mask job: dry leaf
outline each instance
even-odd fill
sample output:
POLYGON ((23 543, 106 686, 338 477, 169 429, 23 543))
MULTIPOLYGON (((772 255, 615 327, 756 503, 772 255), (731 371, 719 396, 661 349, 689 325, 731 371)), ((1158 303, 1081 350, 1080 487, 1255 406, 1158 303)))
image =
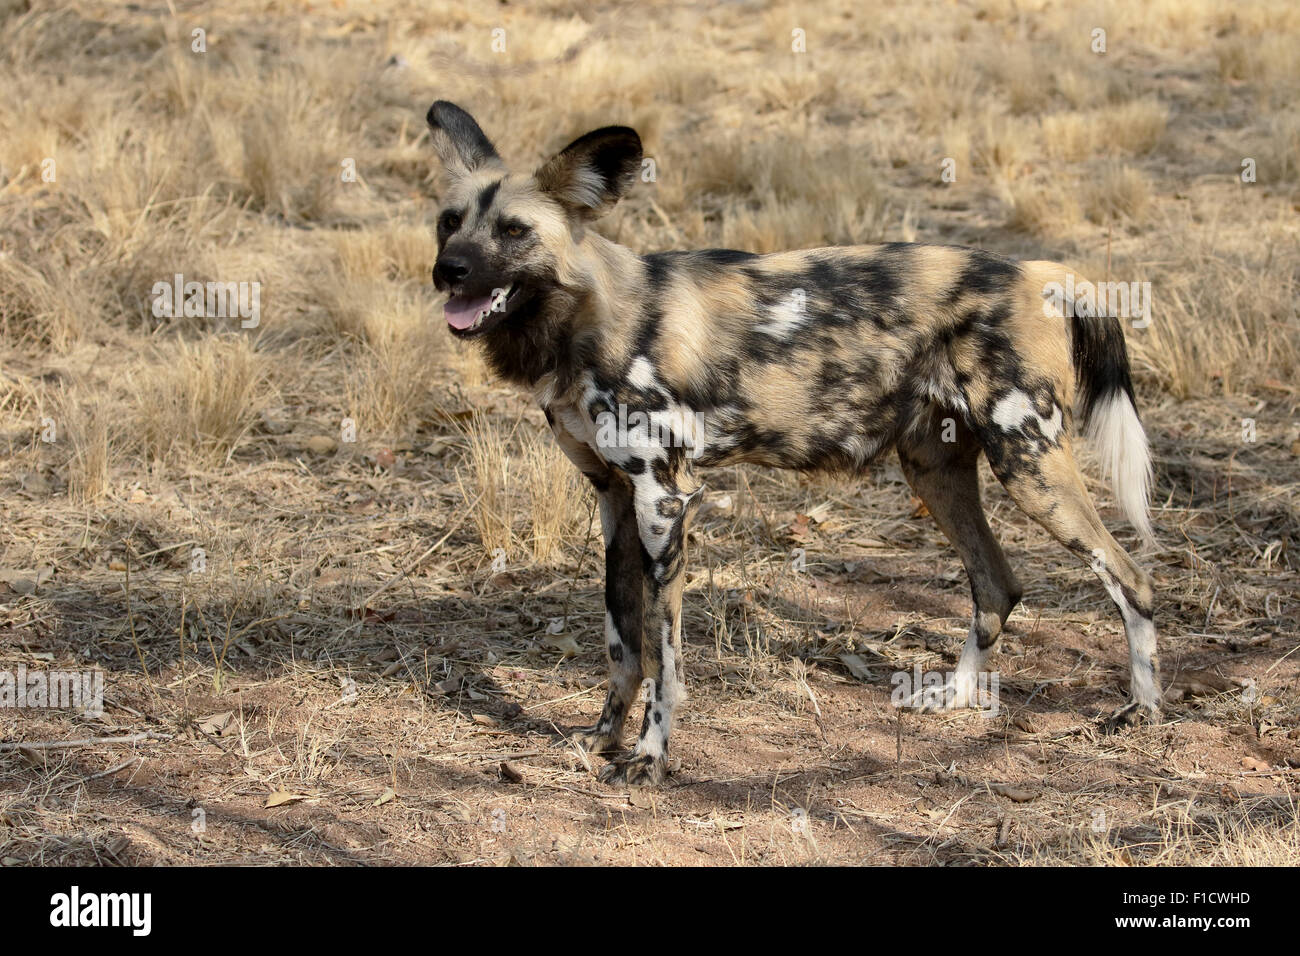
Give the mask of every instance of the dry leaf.
POLYGON ((21 570, 9 568, 0 568, 0 582, 6 585, 17 594, 25 595, 32 594, 42 584, 52 578, 53 570, 52 566, 44 566, 34 570, 21 570))
POLYGON ((562 636, 548 636, 544 638, 542 643, 550 649, 559 653, 562 657, 566 658, 577 656, 580 651, 575 639, 570 635, 562 636))
POLYGON ((1024 714, 1018 714, 1013 718, 1012 722, 1014 726, 1026 733, 1034 734, 1039 732, 1039 728, 1031 716, 1024 714))
POLYGON ((305 799, 307 795, 292 793, 286 791, 276 791, 269 795, 264 806, 268 809, 285 805, 305 799))
POLYGON ((395 791, 390 787, 385 789, 383 793, 374 801, 373 806, 377 807, 392 801, 395 797, 395 791))
POLYGON ((330 436, 320 435, 310 437, 306 442, 305 446, 307 450, 314 454, 321 455, 329 454, 337 450, 338 446, 337 440, 330 436))
POLYGON ((996 794, 1003 796, 1017 803, 1029 802, 1038 796, 1037 792, 1021 787, 1000 783, 990 785, 990 789, 996 794))
POLYGON ((226 711, 206 717, 199 722, 198 727, 201 732, 211 736, 219 736, 235 729, 234 711, 226 711))
POLYGON ((803 544, 809 541, 812 534, 810 517, 805 514, 797 514, 786 530, 786 536, 792 543, 803 544))
POLYGON ((447 695, 457 692, 461 685, 463 678, 458 676, 454 676, 432 684, 431 689, 440 694, 447 695))
POLYGON ((839 658, 845 665, 853 676, 864 682, 870 682, 872 675, 870 669, 864 658, 859 655, 846 653, 840 653, 839 658))

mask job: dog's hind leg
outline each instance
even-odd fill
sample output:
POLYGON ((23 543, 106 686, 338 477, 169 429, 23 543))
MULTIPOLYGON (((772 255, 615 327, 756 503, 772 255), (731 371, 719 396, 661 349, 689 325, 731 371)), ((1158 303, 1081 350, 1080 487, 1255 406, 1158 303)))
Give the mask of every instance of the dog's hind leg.
POLYGON ((981 448, 959 415, 935 413, 928 424, 899 438, 898 451, 903 472, 916 495, 924 502, 938 526, 960 556, 969 579, 973 603, 972 623, 945 702, 952 707, 977 706, 978 678, 1009 614, 1020 600, 1022 590, 988 524, 982 509, 977 464, 981 448))
POLYGON ((1153 590, 1150 576, 1139 568, 1103 525, 1087 492, 1066 436, 1043 428, 1043 419, 1027 415, 1018 425, 1005 418, 983 427, 979 433, 993 470, 1017 505, 1092 569, 1121 613, 1129 650, 1131 700, 1110 718, 1109 727, 1158 714, 1161 695, 1158 670, 1157 639, 1153 618, 1153 590))

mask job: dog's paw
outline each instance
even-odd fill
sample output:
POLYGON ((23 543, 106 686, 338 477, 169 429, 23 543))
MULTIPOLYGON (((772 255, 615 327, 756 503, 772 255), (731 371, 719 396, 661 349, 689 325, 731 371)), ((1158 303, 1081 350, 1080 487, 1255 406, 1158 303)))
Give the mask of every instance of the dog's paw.
POLYGON ((980 696, 974 680, 967 675, 951 674, 942 685, 923 687, 904 700, 902 707, 921 713, 943 713, 981 707, 980 696))
POLYGON ((579 747, 590 755, 602 755, 619 750, 621 746, 619 736, 608 730, 602 730, 598 724, 590 727, 576 729, 570 733, 567 739, 568 744, 579 747))
POLYGON ((1113 713, 1103 722, 1102 729, 1104 734, 1112 734, 1125 727, 1132 727, 1157 722, 1159 718, 1159 711, 1149 706, 1144 705, 1135 700, 1131 700, 1113 713))
POLYGON ((641 786, 656 786, 662 783, 667 774, 667 763, 664 758, 643 754, 634 753, 626 756, 615 757, 598 775, 601 782, 612 785, 641 786))

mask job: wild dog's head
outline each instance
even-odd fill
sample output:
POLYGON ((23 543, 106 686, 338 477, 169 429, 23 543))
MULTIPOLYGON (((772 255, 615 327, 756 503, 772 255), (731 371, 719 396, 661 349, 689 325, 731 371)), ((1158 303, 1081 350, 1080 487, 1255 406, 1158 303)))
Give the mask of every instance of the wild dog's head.
POLYGON ((437 222, 438 255, 433 271, 434 287, 450 294, 444 313, 453 334, 463 338, 513 334, 521 343, 543 338, 541 327, 558 322, 574 309, 583 292, 574 262, 587 223, 611 209, 633 180, 641 162, 641 141, 630 127, 606 127, 586 134, 564 148, 531 175, 510 173, 474 118, 452 103, 437 101, 427 115, 434 145, 451 180, 437 222))

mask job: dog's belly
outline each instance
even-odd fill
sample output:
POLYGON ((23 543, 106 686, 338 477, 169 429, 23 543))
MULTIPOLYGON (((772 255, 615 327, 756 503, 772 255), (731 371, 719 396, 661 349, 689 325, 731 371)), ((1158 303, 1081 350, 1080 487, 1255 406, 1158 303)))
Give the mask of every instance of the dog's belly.
POLYGON ((916 419, 916 408, 887 401, 869 409, 847 406, 830 413, 807 414, 778 426, 771 419, 727 410, 696 412, 683 406, 670 411, 602 413, 592 417, 573 405, 552 405, 549 409, 555 424, 572 447, 565 450, 586 471, 595 463, 639 472, 642 463, 665 457, 676 448, 686 466, 707 468, 745 463, 790 470, 852 472, 864 470, 893 447, 901 427, 916 419))
POLYGON ((770 420, 748 415, 705 414, 704 438, 689 459, 696 465, 706 467, 745 463, 796 470, 860 471, 890 450, 896 437, 899 417, 895 408, 874 409, 843 408, 836 414, 809 414, 775 428, 770 420))
POLYGON ((892 448, 901 431, 918 423, 927 408, 937 407, 930 396, 899 388, 876 394, 820 396, 813 406, 754 404, 743 408, 736 404, 700 410, 668 399, 653 406, 638 406, 616 401, 614 393, 588 386, 580 401, 559 401, 546 406, 563 442, 575 447, 565 449, 579 467, 608 466, 638 474, 645 464, 670 456, 688 467, 712 467, 743 463, 786 469, 854 473, 866 468, 892 448))

